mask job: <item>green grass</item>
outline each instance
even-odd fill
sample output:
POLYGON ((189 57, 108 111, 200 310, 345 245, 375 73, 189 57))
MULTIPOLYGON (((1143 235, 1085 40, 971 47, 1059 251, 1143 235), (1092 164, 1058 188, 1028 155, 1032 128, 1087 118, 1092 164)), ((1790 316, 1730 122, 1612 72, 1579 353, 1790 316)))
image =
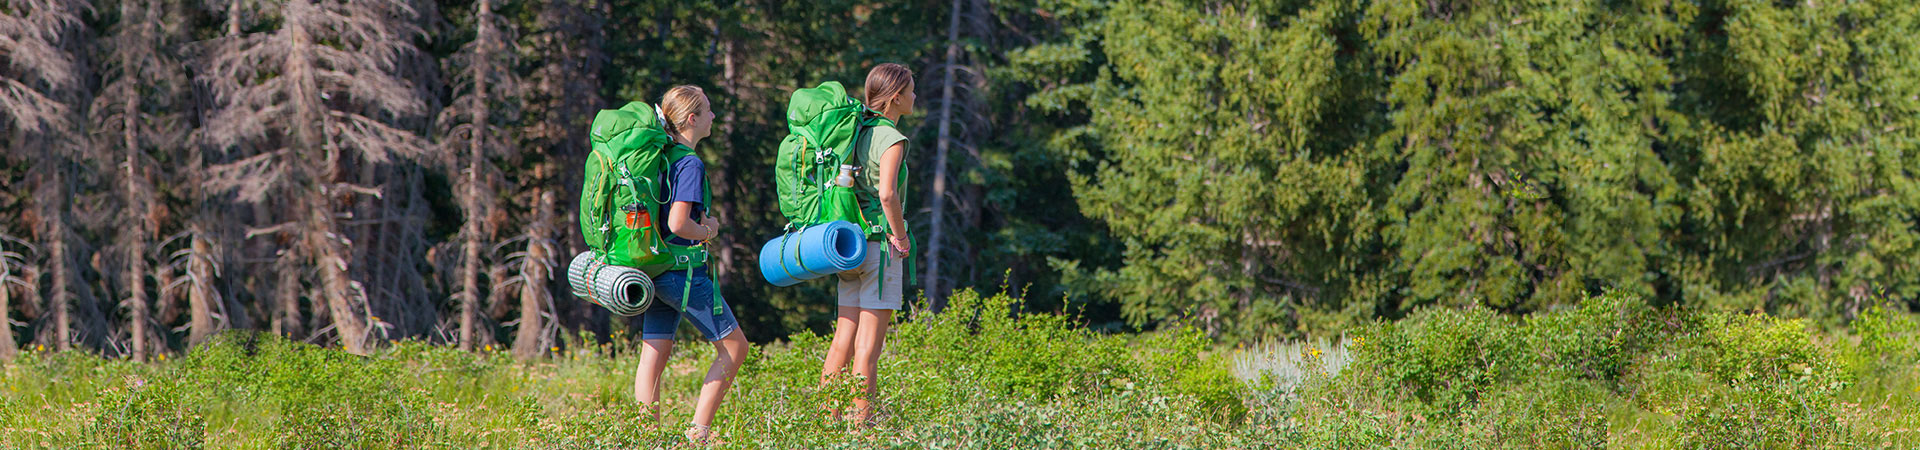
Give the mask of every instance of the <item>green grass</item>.
MULTIPOLYGON (((851 383, 819 388, 814 383, 827 342, 814 334, 756 348, 715 424, 727 448, 1423 448, 1920 448, 1920 381, 1911 315, 1878 311, 1866 314, 1850 332, 1817 333, 1801 321, 1731 314, 1689 314, 1648 309, 1636 300, 1602 296, 1565 311, 1514 319, 1479 310, 1428 310, 1397 323, 1378 324, 1339 341, 1271 342, 1243 348, 1220 347, 1190 329, 1138 335, 1100 335, 1053 315, 1010 316, 1006 298, 961 293, 947 314, 901 322, 882 361, 884 420, 867 430, 822 418, 820 407, 850 401, 851 383)), ((0 448, 579 448, 676 448, 712 347, 683 340, 668 367, 664 419, 653 423, 631 399, 635 344, 575 345, 545 361, 519 364, 500 351, 470 353, 404 341, 363 358, 260 334, 232 333, 183 357, 144 365, 74 353, 31 352, 5 364, 0 384, 0 448)))

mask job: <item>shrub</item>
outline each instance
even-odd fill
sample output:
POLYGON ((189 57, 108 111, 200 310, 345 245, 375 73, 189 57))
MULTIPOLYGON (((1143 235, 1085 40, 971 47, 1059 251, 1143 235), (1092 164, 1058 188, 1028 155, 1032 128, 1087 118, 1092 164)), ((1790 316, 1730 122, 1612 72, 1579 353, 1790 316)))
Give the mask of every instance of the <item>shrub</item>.
POLYGON ((1588 297, 1573 309, 1532 315, 1525 322, 1525 348, 1537 362, 1532 366, 1549 373, 1540 375, 1551 377, 1575 377, 1612 383, 1619 379, 1630 367, 1636 358, 1649 350, 1661 328, 1660 314, 1653 311, 1639 298, 1617 292, 1609 292, 1599 296, 1588 297))
MULTIPOLYGON (((1100 335, 1059 316, 1014 313, 1006 296, 983 297, 963 291, 949 313, 900 321, 883 360, 879 425, 867 430, 824 418, 822 407, 851 400, 857 379, 818 387, 818 368, 828 342, 807 332, 784 343, 756 346, 714 424, 729 448, 1083 448, 1463 449, 1478 448, 1908 448, 1920 379, 1897 365, 1869 371, 1840 370, 1829 343, 1852 347, 1846 340, 1817 336, 1803 322, 1744 315, 1698 315, 1648 309, 1630 297, 1600 296, 1573 308, 1512 321, 1483 310, 1432 309, 1397 323, 1374 325, 1351 340, 1352 364, 1334 376, 1305 377, 1294 389, 1251 389, 1230 374, 1226 352, 1194 329, 1174 329, 1134 335, 1100 335)), ((75 353, 27 353, 0 366, 0 448, 475 448, 560 449, 677 448, 712 349, 699 342, 683 342, 669 361, 660 420, 631 400, 633 345, 582 341, 543 360, 521 364, 500 351, 467 352, 419 342, 401 342, 365 358, 260 334, 222 335, 187 357, 160 364, 138 364, 75 353)), ((1857 324, 1863 347, 1896 352, 1909 332, 1871 311, 1857 324)))
POLYGON ((1844 373, 1839 370, 1828 353, 1816 345, 1806 323, 1802 320, 1738 314, 1709 314, 1694 325, 1700 338, 1699 347, 1702 351, 1693 354, 1695 364, 1717 380, 1732 385, 1761 384, 1789 384, 1825 393, 1836 392, 1845 385, 1844 373))
POLYGON ((85 430, 83 440, 98 446, 128 449, 194 449, 202 447, 206 436, 206 421, 196 400, 202 397, 183 388, 180 383, 164 380, 152 382, 138 376, 128 376, 126 386, 103 391, 98 412, 85 430))
POLYGON ((1069 321, 1067 317, 1050 314, 1017 314, 1009 307, 1017 302, 1003 294, 984 298, 969 289, 950 296, 947 309, 938 315, 918 315, 909 323, 901 324, 894 338, 903 356, 918 363, 937 365, 934 369, 944 372, 963 371, 979 374, 979 380, 995 392, 1031 400, 1051 399, 1064 394, 1098 389, 1111 376, 1125 377, 1131 366, 1122 339, 1097 339, 1094 333, 1069 321))
POLYGON ((1830 396, 1786 386, 1741 385, 1728 389, 1715 389, 1695 394, 1694 400, 1681 408, 1678 442, 1679 447, 1688 449, 1815 448, 1856 448, 1845 440, 1830 396))
POLYGON ((1883 307, 1874 307, 1860 314, 1852 324, 1853 331, 1860 337, 1862 349, 1870 353, 1877 362, 1889 366, 1897 366, 1911 364, 1920 360, 1920 324, 1910 315, 1883 307))
POLYGON ((1515 328, 1506 319, 1486 309, 1477 307, 1468 309, 1429 308, 1397 323, 1377 325, 1363 332, 1348 372, 1382 384, 1376 388, 1408 395, 1425 406, 1425 412, 1435 416, 1455 415, 1464 408, 1472 407, 1482 394, 1502 379, 1522 369, 1518 341, 1514 336, 1515 328))
POLYGON ((1814 342, 1805 321, 1773 318, 1764 315, 1720 314, 1699 315, 1689 327, 1688 335, 1677 340, 1675 365, 1649 369, 1665 371, 1695 371, 1711 383, 1697 386, 1688 396, 1677 400, 1680 416, 1678 444, 1684 448, 1846 448, 1835 410, 1836 394, 1846 386, 1850 376, 1835 364, 1829 352, 1814 342))

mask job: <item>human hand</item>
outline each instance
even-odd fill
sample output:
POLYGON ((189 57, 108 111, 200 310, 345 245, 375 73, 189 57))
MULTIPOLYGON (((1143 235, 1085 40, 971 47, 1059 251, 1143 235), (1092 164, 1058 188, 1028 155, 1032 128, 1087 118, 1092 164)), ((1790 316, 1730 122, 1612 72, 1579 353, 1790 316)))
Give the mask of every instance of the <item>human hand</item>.
POLYGON ((701 223, 702 227, 709 233, 708 239, 711 239, 717 236, 719 223, 716 218, 712 216, 707 216, 701 223))
POLYGON ((907 236, 899 234, 888 234, 888 240, 889 246, 895 257, 904 258, 910 256, 911 250, 911 241, 907 236))

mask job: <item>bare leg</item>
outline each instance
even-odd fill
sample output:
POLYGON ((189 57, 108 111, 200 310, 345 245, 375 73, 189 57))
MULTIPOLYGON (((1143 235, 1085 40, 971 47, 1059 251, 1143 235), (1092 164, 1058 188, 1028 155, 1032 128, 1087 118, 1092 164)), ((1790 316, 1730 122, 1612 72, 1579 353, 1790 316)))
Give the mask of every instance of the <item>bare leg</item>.
POLYGON ((877 361, 881 355, 893 312, 893 310, 860 309, 858 319, 859 323, 854 345, 855 351, 852 363, 854 371, 864 378, 865 386, 865 393, 854 400, 852 419, 864 420, 872 414, 870 400, 877 395, 877 361))
POLYGON ((750 351, 749 343, 737 328, 720 340, 713 343, 716 350, 715 358, 706 374, 696 406, 694 422, 701 430, 710 425, 721 402, 732 383, 735 375, 750 351))
MULTIPOLYGON (((820 379, 820 384, 824 387, 841 372, 845 369, 847 364, 854 354, 853 348, 858 324, 859 307, 838 306, 834 335, 824 361, 820 379)), ((824 406, 830 419, 838 419, 839 411, 833 406, 824 406)))
POLYGON ((636 368, 634 384, 634 393, 636 400, 652 414, 655 421, 659 420, 659 396, 661 376, 668 362, 675 342, 671 339, 645 339, 643 345, 640 360, 636 368))
POLYGON ((837 312, 834 335, 825 359, 821 375, 821 384, 826 383, 845 368, 850 359, 854 355, 853 347, 858 327, 857 319, 860 309, 855 307, 839 306, 837 312))

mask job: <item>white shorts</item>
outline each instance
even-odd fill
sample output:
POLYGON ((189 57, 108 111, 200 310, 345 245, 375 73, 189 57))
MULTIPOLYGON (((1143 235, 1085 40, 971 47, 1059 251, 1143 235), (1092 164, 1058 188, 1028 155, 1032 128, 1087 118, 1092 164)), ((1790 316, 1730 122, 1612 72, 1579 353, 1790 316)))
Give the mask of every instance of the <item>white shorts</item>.
POLYGON ((901 258, 892 255, 887 243, 868 241, 865 258, 862 264, 856 268, 838 273, 838 306, 882 310, 900 310, 903 304, 905 261, 901 258), (884 274, 879 270, 883 257, 886 262, 884 274))

